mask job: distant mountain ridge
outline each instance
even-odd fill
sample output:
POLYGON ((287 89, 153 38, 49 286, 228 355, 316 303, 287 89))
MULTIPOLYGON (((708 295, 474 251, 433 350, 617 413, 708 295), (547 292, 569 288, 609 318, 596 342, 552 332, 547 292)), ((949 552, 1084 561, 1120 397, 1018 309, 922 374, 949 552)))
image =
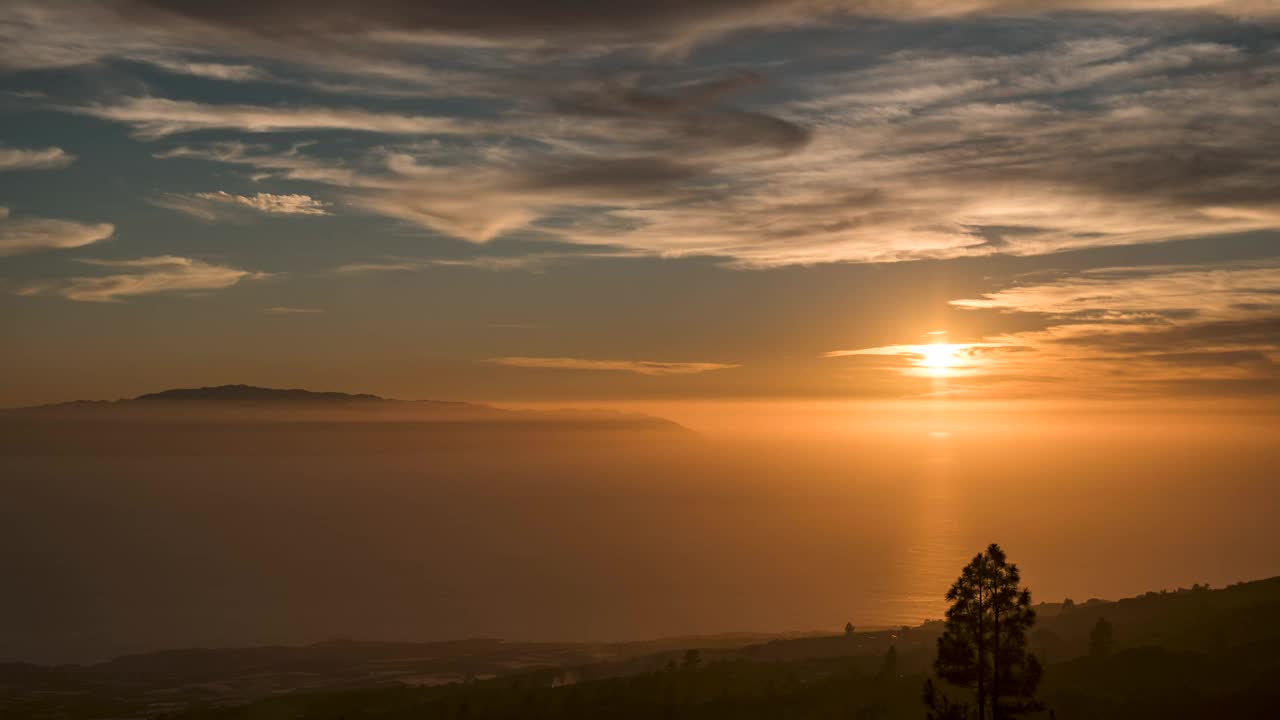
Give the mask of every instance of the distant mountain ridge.
POLYGON ((278 402, 384 402, 389 400, 376 395, 365 393, 354 394, 328 391, 314 391, 303 389, 280 389, 240 384, 172 389, 140 395, 131 400, 135 402, 189 401, 278 402))
POLYGON ((0 410, 0 456, 63 455, 95 456, 156 454, 216 456, 226 454, 350 454, 494 447, 549 442, 546 432, 595 432, 594 437, 633 437, 635 432, 660 433, 667 439, 692 435, 685 427, 664 418, 605 410, 537 410, 507 409, 465 402, 389 399, 374 395, 234 385, 171 389, 113 401, 82 401, 0 410))
POLYGON ((419 400, 397 400, 366 393, 355 394, 330 391, 315 391, 297 388, 282 389, 240 384, 169 389, 116 400, 82 400, 11 409, 15 410, 68 409, 90 407, 120 407, 145 404, 204 403, 219 404, 269 404, 319 406, 374 404, 400 405, 407 404, 427 404, 432 406, 497 410, 488 406, 458 401, 419 400))

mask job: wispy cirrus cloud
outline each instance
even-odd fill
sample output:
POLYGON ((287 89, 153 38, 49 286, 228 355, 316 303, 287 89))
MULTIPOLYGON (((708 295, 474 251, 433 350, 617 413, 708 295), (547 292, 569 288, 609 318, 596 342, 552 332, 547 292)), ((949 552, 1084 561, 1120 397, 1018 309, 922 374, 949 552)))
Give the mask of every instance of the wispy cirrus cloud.
POLYGON ((51 295, 82 302, 119 302, 126 298, 159 293, 188 292, 223 289, 236 285, 241 279, 265 278, 265 274, 178 256, 153 256, 126 260, 83 259, 79 262, 94 266, 126 271, 107 275, 73 277, 29 285, 19 290, 17 294, 25 296, 51 295))
MULTIPOLYGON (((1004 254, 1025 255, 1280 228, 1280 210, 1271 191, 1280 176, 1277 155, 1280 53, 1217 42, 1117 35, 1065 39, 1048 50, 902 51, 853 70, 816 74, 790 87, 793 98, 763 111, 732 108, 728 103, 769 85, 759 73, 731 73, 652 88, 630 79, 570 82, 527 99, 508 115, 469 120, 407 116, 356 118, 332 111, 345 122, 392 135, 454 129, 471 134, 468 143, 421 142, 401 136, 366 157, 320 158, 297 145, 284 152, 237 143, 176 147, 157 156, 197 158, 246 166, 258 176, 331 184, 355 207, 477 243, 532 229, 571 243, 614 246, 640 255, 717 256, 744 268, 832 262, 885 262, 1004 254)), ((127 122, 165 133, 187 121, 159 106, 137 107, 127 122)), ((261 126, 255 120, 238 125, 248 133, 261 126)), ((287 121, 317 127, 325 120, 287 121)))
POLYGON ((680 375, 690 375, 739 367, 739 365, 731 364, 703 362, 667 362, 624 360, 604 360, 561 357, 529 357, 516 356, 490 358, 484 362, 497 365, 522 368, 560 370, 622 372, 655 376, 680 375))
POLYGON ((194 145, 180 145, 152 155, 158 159, 198 160, 242 166, 253 170, 252 180, 258 181, 273 178, 311 182, 341 187, 351 187, 361 184, 361 178, 352 170, 333 160, 322 160, 305 155, 300 147, 295 145, 286 150, 273 150, 270 146, 256 145, 236 141, 194 145))
POLYGON ((68 167, 76 160, 75 156, 58 147, 51 147, 40 149, 8 148, 0 146, 0 171, 11 170, 34 170, 57 169, 68 167))
MULTIPOLYGON (((887 262, 1006 254, 1025 255, 1280 228, 1276 202, 1280 53, 1271 43, 1240 40, 1221 28, 1197 37, 1196 12, 1260 18, 1268 3, 1158 0, 1123 2, 922 2, 909 3, 730 2, 645 8, 624 3, 536 27, 539 37, 560 33, 626 45, 619 37, 658 29, 745 27, 757 22, 829 23, 842 16, 874 16, 892 21, 961 15, 1000 27, 1016 14, 1045 40, 1035 44, 918 43, 844 65, 836 58, 816 71, 799 73, 778 62, 776 72, 698 70, 568 75, 530 55, 508 55, 530 17, 561 17, 565 10, 501 4, 482 10, 377 5, 357 12, 309 4, 308 22, 299 23, 285 7, 202 10, 135 4, 136 18, 178 35, 197 26, 253 58, 259 32, 290 17, 291 40, 304 45, 325 34, 362 32, 405 64, 443 57, 476 71, 468 41, 483 44, 487 75, 527 74, 529 82, 489 83, 485 109, 462 112, 440 103, 437 116, 373 111, 357 105, 212 103, 154 97, 130 97, 62 108, 129 125, 145 140, 208 129, 253 134, 343 130, 385 137, 386 142, 360 153, 325 151, 296 142, 287 150, 229 142, 162 150, 157 157, 206 159, 250 168, 254 179, 274 177, 330 185, 353 207, 479 244, 524 231, 571 243, 613 246, 638 255, 718 257, 735 266, 760 268, 833 262, 887 262), (1164 24, 1144 25, 1109 20, 1112 11, 1163 13, 1164 24), (1044 13, 1066 9, 1094 14, 1045 20, 1044 13), (611 24, 631 12, 645 18, 620 27, 611 24)), ((245 61, 227 60, 213 65, 252 67, 245 61)))
POLYGON ((74 112, 130 125, 138 136, 151 139, 177 134, 214 129, 232 129, 253 133, 311 130, 340 130, 377 133, 421 135, 426 134, 475 134, 479 126, 460 123, 454 118, 381 113, 347 107, 277 107, 241 104, 217 104, 152 97, 132 97, 110 104, 82 106, 67 109, 74 112))
POLYGON ((951 300, 951 305, 966 309, 990 309, 1012 312, 1036 313, 1083 322, 1113 321, 1117 323, 1144 322, 1154 318, 1169 322, 1184 320, 1229 320, 1256 313, 1280 311, 1280 263, 1266 261, 1212 266, 1145 266, 1091 269, 1050 282, 1014 286, 975 298, 951 300))
POLYGON ((261 310, 261 312, 269 314, 282 315, 315 314, 320 314, 324 313, 324 309, 314 308, 291 307, 285 306, 273 306, 261 310))
POLYGON ((109 223, 87 224, 73 221, 32 217, 12 219, 9 208, 0 207, 0 257, 18 255, 43 251, 82 247, 110 238, 114 232, 114 226, 109 223))
POLYGON ((953 301, 958 308, 1027 312, 1043 315, 1050 320, 1045 330, 1010 335, 1038 349, 1040 367, 1058 365, 1067 373, 1089 378, 1101 386, 1158 387, 1206 387, 1221 391, 1235 387, 1237 392, 1280 392, 1280 262, 1268 260, 1212 266, 1145 266, 1106 268, 1003 290, 978 298, 953 301))
MULTIPOLYGON (((882 346, 826 353, 829 358, 883 358, 885 362, 861 365, 862 372, 933 376, 949 380, 943 391, 950 393, 1098 396, 1153 394, 1169 390, 1251 393, 1280 393, 1280 264, 1272 260, 1213 266, 1139 266, 1096 269, 1003 289, 978 298, 953 300, 952 305, 969 310, 1025 313, 1044 317, 1043 329, 995 335, 977 342, 882 346)), ((919 390, 936 393, 935 386, 919 390)))
POLYGON ((934 342, 930 343, 897 345, 830 351, 823 354, 823 358, 890 358, 896 360, 890 366, 901 367, 908 374, 936 375, 944 372, 948 374, 966 374, 980 367, 981 360, 997 352, 1022 351, 1025 347, 1008 343, 989 342, 951 343, 934 342))
POLYGON ((21 45, 1 60, 33 68, 94 62, 124 47, 224 51, 228 45, 252 48, 256 54, 324 68, 338 68, 371 75, 412 77, 413 69, 397 56, 407 47, 477 48, 492 52, 588 52, 597 54, 622 48, 673 55, 743 30, 826 25, 854 17, 907 21, 948 17, 999 16, 1033 16, 1064 12, 1121 13, 1198 13, 1262 19, 1279 13, 1271 0, 916 0, 888 3, 878 0, 714 0, 703 2, 621 0, 597 4, 541 3, 507 0, 477 5, 460 0, 420 3, 407 0, 381 0, 362 4, 357 12, 348 3, 293 0, 272 3, 234 2, 177 5, 153 0, 74 2, 14 2, 11 40, 21 45), (65 40, 59 45, 51 31, 61 25, 65 40), (101 36, 114 36, 115 43, 105 42, 101 36))
POLYGON ((200 61, 162 55, 160 56, 144 56, 133 59, 153 65, 171 73, 234 82, 243 82, 269 80, 271 76, 259 68, 249 64, 238 63, 234 64, 200 61))
POLYGON ((676 201, 701 186, 724 181, 716 176, 717 165, 732 160, 773 158, 796 151, 811 140, 808 128, 772 115, 717 106, 719 97, 761 84, 759 77, 740 73, 724 79, 685 85, 665 94, 612 83, 581 83, 546 99, 553 107, 552 115, 491 119, 426 117, 324 108, 284 108, 213 106, 151 98, 134 98, 115 105, 86 107, 77 111, 132 125, 140 135, 151 138, 203 128, 226 127, 249 132, 290 129, 341 129, 390 134, 496 136, 494 143, 480 143, 481 163, 464 153, 444 163, 402 150, 386 153, 382 172, 356 170, 305 156, 295 148, 284 153, 233 142, 201 147, 183 146, 159 153, 157 157, 202 159, 257 167, 260 177, 277 175, 290 179, 320 182, 348 188, 351 205, 480 243, 507 232, 524 229, 562 208, 592 209, 676 201), (544 150, 494 151, 513 140, 565 151, 551 154, 544 150), (559 121, 559 116, 574 116, 572 125, 559 121))
POLYGON ((469 268, 494 272, 511 271, 537 271, 556 261, 573 256, 559 255, 522 255, 520 256, 483 256, 467 258, 385 259, 341 265, 335 268, 335 272, 344 273, 413 272, 442 268, 469 268))
POLYGON ((152 204, 187 214, 205 221, 212 221, 233 216, 236 210, 250 210, 266 214, 291 215, 328 215, 329 204, 305 194, 285 194, 257 193, 253 195, 239 195, 220 191, 185 194, 166 194, 148 199, 152 204))

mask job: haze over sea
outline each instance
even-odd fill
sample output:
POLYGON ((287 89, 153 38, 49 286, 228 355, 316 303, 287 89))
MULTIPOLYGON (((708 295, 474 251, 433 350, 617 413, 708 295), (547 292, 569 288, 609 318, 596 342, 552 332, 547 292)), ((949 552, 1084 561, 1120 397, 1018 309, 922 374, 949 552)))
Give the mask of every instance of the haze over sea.
POLYGON ((1141 409, 1005 406, 702 402, 651 404, 641 408, 681 422, 699 434, 619 440, 595 437, 384 452, 325 448, 322 453, 175 456, 161 446, 141 456, 0 456, 6 501, 0 504, 0 571, 22 590, 0 594, 0 657, 46 662, 84 661, 163 647, 304 643, 333 638, 420 640, 483 636, 513 639, 604 640, 743 631, 838 630, 848 619, 861 627, 894 626, 942 616, 947 585, 974 550, 995 537, 1017 558, 1037 602, 1112 598, 1206 582, 1215 586, 1276 574, 1280 560, 1270 524, 1280 510, 1273 469, 1280 465, 1280 429, 1274 415, 1262 412, 1141 409))

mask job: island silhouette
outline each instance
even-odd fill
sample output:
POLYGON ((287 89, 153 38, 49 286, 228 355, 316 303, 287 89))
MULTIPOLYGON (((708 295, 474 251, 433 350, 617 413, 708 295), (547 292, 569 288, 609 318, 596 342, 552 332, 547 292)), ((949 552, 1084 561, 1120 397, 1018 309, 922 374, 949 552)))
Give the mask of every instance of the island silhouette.
POLYGON ((161 450, 168 454, 285 453, 317 454, 414 450, 429 447, 457 447, 472 443, 494 444, 547 441, 548 434, 590 434, 600 441, 653 433, 674 439, 693 435, 687 428, 667 419, 644 414, 592 409, 534 410, 501 408, 483 404, 455 401, 390 399, 367 393, 324 392, 233 384, 216 386, 170 389, 117 400, 85 400, 0 410, 0 455, 93 455, 146 454, 161 450))

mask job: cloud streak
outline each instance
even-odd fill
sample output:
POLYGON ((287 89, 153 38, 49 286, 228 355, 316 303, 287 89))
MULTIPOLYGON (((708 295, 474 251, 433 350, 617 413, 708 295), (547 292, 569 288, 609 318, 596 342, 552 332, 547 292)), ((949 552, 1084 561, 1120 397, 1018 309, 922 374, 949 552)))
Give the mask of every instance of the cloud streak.
POLYGON ((38 218, 11 218, 9 208, 0 207, 0 257, 12 256, 44 251, 82 247, 107 239, 114 233, 114 226, 109 223, 88 224, 65 220, 38 218))
POLYGON ((73 112, 131 125, 139 137, 150 139, 211 129, 233 129, 251 133, 265 133, 289 131, 346 131, 413 135, 436 134, 472 134, 477 129, 449 118, 372 112, 356 108, 306 107, 275 107, 239 104, 216 104, 151 97, 133 97, 111 104, 67 108, 73 112))
POLYGON ((125 298, 159 293, 190 292, 223 289, 236 285, 240 280, 264 277, 263 274, 188 258, 173 256, 154 256, 125 260, 84 259, 83 263, 101 267, 128 271, 108 275, 71 277, 60 280, 30 285, 20 290, 18 294, 25 296, 52 295, 75 301, 103 303, 122 302, 125 298))
POLYGON ((40 149, 5 148, 0 146, 0 171, 15 170, 37 170, 58 169, 70 166, 76 160, 75 156, 58 147, 52 147, 40 149))
MULTIPOLYGON (((1169 391, 1249 394, 1280 392, 1280 262, 1262 261, 1221 266, 1143 266, 1104 268, 1003 289, 977 298, 952 300, 953 306, 976 312, 1014 312, 1043 317, 1043 329, 995 335, 976 343, 886 346, 829 352, 825 357, 855 360, 880 357, 882 361, 852 366, 858 372, 942 377, 949 381, 943 389, 947 394, 1103 396, 1150 395, 1169 391), (930 362, 930 356, 944 346, 947 363, 930 362)), ((920 392, 938 392, 938 387, 923 387, 920 392)))
POLYGON ((965 309, 990 309, 1012 312, 1038 313, 1066 319, 1126 322, 1156 318, 1168 321, 1193 318, 1197 320, 1226 320, 1258 312, 1280 311, 1280 266, 1272 261, 1220 266, 1156 266, 1093 269, 1052 282, 1011 287, 976 298, 951 300, 951 305, 965 309))
POLYGON ((443 268, 467 268, 494 272, 517 271, 525 271, 536 272, 544 269, 552 263, 576 256, 557 254, 553 255, 490 256, 482 256, 466 258, 435 258, 423 259, 389 258, 367 262, 343 264, 335 268, 335 272, 347 274, 389 272, 415 272, 443 268))
POLYGON ((232 216, 236 210, 250 210, 265 214, 318 216, 330 214, 328 210, 329 204, 304 194, 285 194, 257 193, 251 196, 231 194, 223 191, 188 194, 166 194, 148 200, 154 205, 184 213, 205 221, 212 221, 232 216))
POLYGON ((306 308, 282 306, 275 306, 262 309, 263 313, 279 315, 317 314, 325 313, 323 309, 313 308, 306 308))
POLYGON ((527 357, 516 356, 489 358, 486 363, 511 367, 538 369, 603 372, 622 372, 652 376, 691 375, 739 367, 740 365, 703 362, 666 362, 623 360, 599 360, 564 357, 527 357))

